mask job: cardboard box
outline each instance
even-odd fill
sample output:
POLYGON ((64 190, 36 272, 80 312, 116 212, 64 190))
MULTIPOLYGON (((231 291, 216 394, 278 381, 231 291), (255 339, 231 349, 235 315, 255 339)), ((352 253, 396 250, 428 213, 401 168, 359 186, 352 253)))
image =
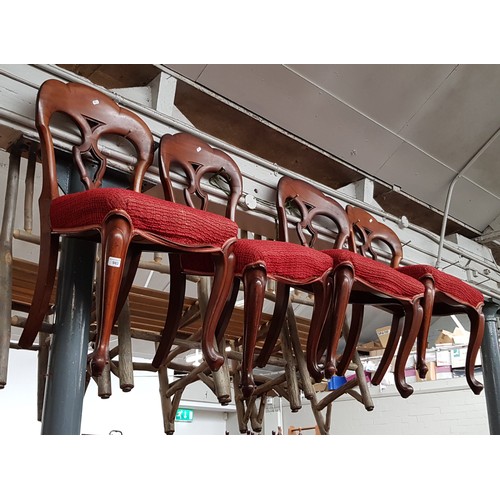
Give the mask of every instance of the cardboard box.
POLYGON ((453 335, 452 333, 445 330, 441 330, 438 336, 435 341, 435 345, 437 346, 444 345, 452 345, 453 343, 453 335))
POLYGON ((384 349, 387 345, 387 344, 391 328, 390 326, 386 326, 384 327, 378 328, 376 329, 376 333, 378 337, 378 340, 384 349))
POLYGON ((451 350, 447 349, 440 349, 436 350, 436 364, 438 367, 441 366, 451 366, 451 350))
POLYGON ((321 382, 313 384, 313 389, 314 387, 315 392, 323 392, 327 390, 328 383, 326 382, 321 382))
POLYGON ((451 332, 445 330, 441 330, 438 336, 435 341, 435 346, 446 345, 467 345, 469 341, 470 334, 462 328, 457 327, 451 332))
POLYGON ((455 348, 450 351, 451 355, 451 365, 452 369, 455 368, 460 368, 465 367, 466 359, 467 348, 466 347, 463 347, 459 348, 455 348))
POLYGON ((357 348, 358 352, 366 353, 370 355, 373 351, 382 350, 382 353, 384 349, 382 345, 379 341, 372 341, 370 342, 358 345, 357 348))
MULTIPOLYGON (((468 347, 458 347, 451 350, 451 368, 460 368, 465 367, 466 361, 466 356, 468 347)), ((481 353, 480 348, 474 364, 476 366, 482 366, 481 353)))
POLYGON ((461 328, 457 327, 456 327, 453 332, 452 336, 453 340, 453 344, 458 345, 462 345, 466 344, 466 346, 469 342, 470 333, 461 328))
POLYGON ((370 351, 369 356, 372 357, 381 357, 384 355, 385 351, 385 349, 376 349, 378 350, 374 350, 370 351))

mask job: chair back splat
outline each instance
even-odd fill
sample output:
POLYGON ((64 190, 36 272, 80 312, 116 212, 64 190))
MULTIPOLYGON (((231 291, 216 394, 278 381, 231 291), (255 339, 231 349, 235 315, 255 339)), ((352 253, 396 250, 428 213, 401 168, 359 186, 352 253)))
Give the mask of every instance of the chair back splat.
POLYGON ((379 259, 381 250, 380 246, 387 248, 390 254, 388 259, 391 267, 396 268, 398 267, 403 256, 403 250, 401 242, 398 236, 392 229, 376 220, 371 214, 361 208, 348 205, 346 208, 349 219, 352 225, 352 230, 349 239, 349 246, 350 250, 375 260, 379 259))
POLYGON ((279 180, 277 191, 277 208, 279 227, 279 240, 284 241, 290 241, 289 227, 294 227, 300 244, 312 247, 319 246, 318 226, 322 228, 323 235, 329 236, 332 248, 342 248, 350 235, 350 225, 342 206, 332 198, 328 197, 316 188, 303 181, 284 176, 279 180))
POLYGON ((227 184, 227 190, 224 195, 226 199, 225 217, 234 221, 238 202, 242 194, 243 182, 239 168, 232 158, 221 150, 213 148, 203 141, 187 133, 180 133, 173 135, 166 134, 160 142, 159 154, 160 176, 164 191, 165 199, 176 202, 171 174, 176 165, 182 169, 185 185, 183 190, 184 200, 188 206, 197 207, 195 197, 201 200, 201 210, 209 210, 210 193, 202 184, 202 180, 206 175, 210 181, 219 177, 227 184))

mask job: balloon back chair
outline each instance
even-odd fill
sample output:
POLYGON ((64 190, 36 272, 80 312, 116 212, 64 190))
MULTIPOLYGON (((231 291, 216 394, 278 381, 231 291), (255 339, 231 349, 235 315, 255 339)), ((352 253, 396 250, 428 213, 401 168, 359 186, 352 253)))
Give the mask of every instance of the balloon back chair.
POLYGON ((405 365, 418 334, 423 314, 421 302, 424 294, 424 287, 419 281, 409 276, 402 277, 397 269, 403 254, 401 243, 396 233, 386 225, 378 221, 369 213, 361 208, 348 205, 346 210, 351 226, 349 241, 349 250, 325 250, 324 252, 332 257, 334 264, 335 299, 332 309, 336 321, 332 329, 327 347, 327 358, 325 368, 327 375, 344 374, 357 346, 362 328, 365 305, 373 306, 389 312, 393 318, 388 342, 381 361, 372 379, 373 385, 379 385, 393 360, 400 338, 401 342, 394 367, 395 382, 398 390, 403 397, 409 397, 414 389, 405 382, 405 365), (352 304, 351 322, 344 350, 337 366, 336 361, 336 354, 348 302, 352 304))
MULTIPOLYGON (((288 242, 287 227, 280 224, 279 240, 237 239, 233 248, 235 259, 233 287, 217 330, 217 336, 222 335, 232 313, 240 285, 243 284, 244 304, 243 351, 241 367, 241 387, 244 398, 251 396, 255 388, 253 369, 255 365, 265 366, 275 346, 285 317, 288 304, 290 287, 295 287, 306 290, 314 294, 314 304, 310 327, 310 331, 321 330, 325 320, 330 299, 331 285, 329 278, 332 260, 311 246, 317 241, 317 231, 312 222, 313 218, 328 215, 332 218, 332 211, 325 213, 326 199, 323 194, 305 182, 282 177, 278 183, 277 198, 278 211, 282 213, 281 220, 286 221, 291 215, 285 215, 285 200, 292 200, 296 208, 294 215, 300 242, 288 242), (268 332, 262 349, 255 364, 254 359, 256 344, 264 303, 268 279, 276 280, 277 284, 275 305, 268 332)), ((347 239, 349 232, 349 226, 342 208, 339 204, 337 208, 338 221, 338 245, 342 245, 347 239)), ((154 360, 157 366, 164 360, 168 351, 164 350, 159 354, 161 346, 157 350, 158 359, 154 360)), ((182 258, 182 265, 187 269, 192 257, 182 258)), ((171 346, 172 337, 164 343, 171 346)))
MULTIPOLYGON (((183 195, 184 202, 188 206, 210 214, 209 209, 218 203, 224 205, 224 216, 220 215, 216 218, 207 218, 205 226, 193 228, 193 238, 200 231, 212 234, 220 233, 223 219, 233 228, 238 202, 242 194, 243 182, 240 170, 234 160, 226 153, 187 133, 171 134, 163 135, 160 141, 159 152, 160 175, 165 199, 174 202, 176 197, 172 178, 176 173, 183 195), (215 181, 218 187, 214 188, 210 181, 215 181)), ((152 364, 157 369, 164 363, 175 340, 181 319, 186 287, 187 275, 214 277, 213 289, 220 293, 220 304, 224 307, 233 282, 234 263, 231 255, 231 268, 225 264, 225 253, 203 255, 199 253, 185 254, 171 254, 169 255, 170 271, 170 285, 169 306, 166 319, 152 364), (225 269, 224 273, 216 272, 218 268, 225 269)), ((215 349, 215 335, 222 308, 214 312, 207 307, 205 319, 207 325, 202 334, 202 355, 213 372, 222 366, 225 358, 215 349)))
POLYGON ((346 243, 350 228, 342 206, 309 183, 283 175, 277 184, 276 201, 278 217, 278 241, 264 240, 238 240, 235 245, 236 271, 244 286, 245 309, 244 313, 245 329, 242 369, 242 377, 244 393, 250 394, 254 386, 252 371, 253 366, 265 367, 276 344, 286 316, 291 287, 310 293, 314 299, 307 342, 319 335, 325 323, 331 301, 332 285, 330 277, 332 266, 331 260, 318 249, 325 243, 320 236, 325 236, 335 248, 340 248, 346 243), (276 282, 276 291, 274 308, 262 349, 254 361, 254 355, 258 327, 263 304, 266 281, 270 278, 276 282))
POLYGON ((466 358, 466 378, 469 386, 475 394, 479 394, 484 386, 475 378, 474 371, 475 362, 483 339, 485 322, 483 311, 484 297, 482 293, 472 286, 457 277, 444 272, 430 265, 422 264, 402 266, 398 270, 403 274, 420 280, 425 285, 425 294, 423 306, 424 312, 421 328, 417 340, 417 367, 420 377, 425 378, 428 369, 426 363, 426 354, 430 324, 432 317, 465 313, 470 321, 470 334, 466 358))
POLYGON ((28 348, 33 343, 46 313, 56 273, 59 238, 63 236, 87 239, 101 243, 100 272, 97 312, 97 336, 94 350, 89 356, 90 368, 94 376, 99 376, 109 361, 109 342, 113 326, 126 299, 142 251, 193 252, 213 256, 215 269, 214 291, 209 300, 210 310, 215 314, 222 309, 231 281, 227 284, 223 280, 229 275, 232 280, 231 247, 237 235, 237 225, 225 217, 150 196, 141 192, 145 173, 153 161, 154 143, 151 131, 142 119, 114 102, 109 96, 91 87, 77 83, 65 83, 55 80, 48 80, 40 87, 37 98, 35 123, 40 136, 43 176, 42 191, 39 199, 40 219, 40 254, 37 279, 30 311, 19 341, 19 347, 28 348), (59 192, 55 148, 51 120, 60 112, 73 122, 71 132, 80 134, 81 142, 72 148, 72 162, 81 180, 83 190, 67 194, 59 192), (130 144, 137 159, 130 164, 130 185, 123 187, 102 187, 107 173, 112 175, 114 169, 107 169, 115 142, 130 144))

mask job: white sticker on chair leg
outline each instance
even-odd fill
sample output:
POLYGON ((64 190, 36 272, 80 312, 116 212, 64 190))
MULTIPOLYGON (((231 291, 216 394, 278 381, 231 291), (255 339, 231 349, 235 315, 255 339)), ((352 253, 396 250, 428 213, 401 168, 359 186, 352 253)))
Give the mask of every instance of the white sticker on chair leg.
POLYGON ((109 257, 108 260, 108 266, 113 267, 120 267, 121 263, 121 259, 119 258, 113 257, 109 257))

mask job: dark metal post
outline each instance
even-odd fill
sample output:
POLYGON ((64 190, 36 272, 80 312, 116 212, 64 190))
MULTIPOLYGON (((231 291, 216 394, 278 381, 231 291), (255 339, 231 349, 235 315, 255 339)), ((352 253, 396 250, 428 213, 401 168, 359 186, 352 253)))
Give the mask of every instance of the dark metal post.
POLYGON ((85 384, 85 378, 88 348, 93 277, 95 258, 95 244, 81 240, 67 238, 63 238, 61 250, 57 292, 55 330, 50 353, 42 421, 42 434, 71 435, 80 434, 85 384))
POLYGON ((484 307, 485 321, 485 333, 481 348, 483 376, 490 432, 493 435, 500 435, 500 352, 497 327, 497 315, 500 305, 491 302, 487 302, 484 307))

